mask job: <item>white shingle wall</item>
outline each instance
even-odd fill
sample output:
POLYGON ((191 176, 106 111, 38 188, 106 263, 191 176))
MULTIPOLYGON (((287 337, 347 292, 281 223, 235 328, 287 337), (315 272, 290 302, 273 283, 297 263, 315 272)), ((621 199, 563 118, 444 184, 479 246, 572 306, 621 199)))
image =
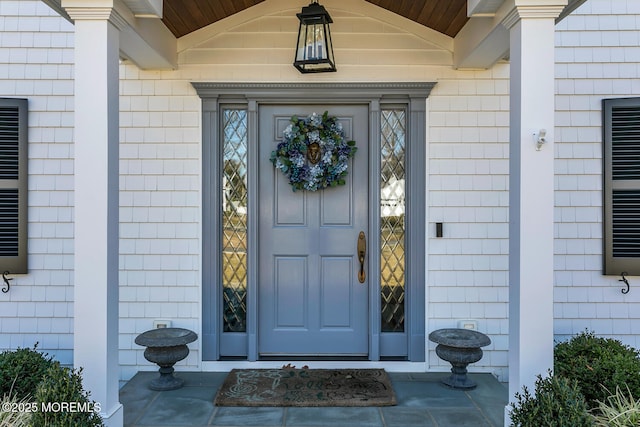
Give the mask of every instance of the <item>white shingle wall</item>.
MULTIPOLYGON (((201 305, 200 243, 201 225, 201 159, 200 100, 188 81, 176 78, 180 73, 141 71, 132 64, 121 65, 120 110, 121 141, 120 160, 120 234, 120 285, 120 360, 122 367, 122 378, 127 379, 140 369, 156 369, 143 356, 143 348, 133 343, 137 334, 152 328, 154 319, 169 319, 177 326, 200 332, 201 305)), ((194 343, 186 361, 180 362, 182 369, 198 369, 200 356, 194 343)))
POLYGON ((28 98, 29 106, 29 275, 15 275, 9 294, 0 294, 0 349, 31 347, 37 342, 38 348, 47 352, 66 364, 72 363, 73 331, 73 289, 71 285, 73 276, 73 87, 73 27, 39 1, 17 1, 1 0, 0 8, 0 97, 28 98))
MULTIPOLYGON (((484 349, 484 358, 469 370, 490 370, 504 380, 507 375, 508 321, 508 151, 509 123, 508 64, 498 64, 492 70, 471 72, 456 72, 439 80, 430 97, 428 184, 429 191, 428 262, 427 314, 429 331, 446 327, 456 327, 458 320, 469 319, 478 320, 478 330, 490 335, 493 343, 484 349), (435 237, 435 222, 443 222, 443 238, 435 237)), ((430 344, 429 364, 432 368, 449 369, 448 363, 439 359, 430 344)))
MULTIPOLYGON (((216 56, 215 38, 191 52, 182 52, 179 71, 142 71, 127 62, 121 66, 121 156, 120 358, 123 379, 129 379, 138 369, 156 369, 142 356, 142 349, 132 342, 137 334, 152 327, 153 319, 171 319, 175 325, 201 331, 201 149, 200 102, 189 80, 246 80, 251 64, 214 66, 199 62, 216 56)), ((428 160, 428 330, 455 326, 458 319, 475 319, 493 341, 473 370, 490 370, 507 380, 508 321, 508 150, 509 66, 501 63, 487 71, 453 71, 441 51, 415 59, 409 49, 399 58, 408 80, 438 81, 429 101, 428 160), (434 222, 444 222, 444 238, 435 238, 434 222)), ((640 15, 639 6, 633 1, 591 0, 558 25, 557 43, 556 218, 556 332, 559 339, 587 328, 640 347, 640 293, 633 290, 638 278, 631 278, 632 292, 622 296, 617 278, 601 276, 601 171, 600 98, 640 94, 637 65, 639 33, 633 28, 640 15)), ((1 1, 0 8, 0 95, 30 98, 30 274, 16 278, 10 293, 0 295, 0 349, 34 345, 34 341, 67 364, 72 362, 73 240, 73 27, 38 1, 1 1)), ((398 72, 391 67, 345 64, 345 70, 372 70, 372 79, 398 72)), ((260 78, 269 81, 298 77, 298 73, 280 75, 280 67, 261 67, 260 78)), ((181 369, 198 369, 200 356, 196 344, 181 369)), ((433 369, 448 369, 448 365, 438 359, 430 342, 429 364, 433 369)), ((367 20, 352 27, 367 33, 367 20)), ((338 25, 336 38, 349 36, 338 25)), ((388 26, 385 31, 400 32, 388 26)))
POLYGON ((572 334, 588 329, 600 335, 613 337, 640 349, 640 277, 630 277, 631 291, 625 295, 620 292, 623 287, 619 276, 602 276, 602 269, 602 126, 601 99, 640 96, 640 70, 638 63, 640 56, 640 2, 633 0, 610 1, 606 0, 590 0, 557 26, 556 73, 556 184, 555 303, 555 331, 558 339, 564 339, 572 334))

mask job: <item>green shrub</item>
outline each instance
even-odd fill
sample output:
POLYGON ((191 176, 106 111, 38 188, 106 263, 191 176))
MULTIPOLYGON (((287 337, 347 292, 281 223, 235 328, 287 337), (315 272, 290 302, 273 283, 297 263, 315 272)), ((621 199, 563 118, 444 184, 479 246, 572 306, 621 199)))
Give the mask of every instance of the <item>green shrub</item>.
POLYGON ((535 395, 532 396, 527 388, 523 386, 523 392, 515 394, 516 402, 511 404, 511 426, 522 427, 589 427, 594 425, 592 417, 588 412, 588 408, 583 396, 578 389, 576 382, 562 377, 554 376, 550 374, 544 379, 538 375, 535 385, 535 395))
POLYGON ((37 342, 32 349, 26 348, 20 348, 14 351, 7 351, 0 353, 0 396, 9 395, 14 396, 16 399, 21 400, 26 397, 34 395, 37 387, 45 373, 53 364, 52 358, 37 351, 37 342))
POLYGON ((63 367, 57 361, 53 365, 48 369, 37 389, 34 397, 40 410, 32 415, 32 427, 63 426, 88 427, 103 426, 102 420, 98 413, 99 406, 89 399, 89 393, 84 390, 82 384, 82 371, 63 367), (73 405, 72 409, 61 405, 73 405))
POLYGON ((598 405, 595 417, 595 425, 599 427, 635 427, 640 426, 640 400, 634 398, 627 388, 627 393, 623 393, 621 389, 617 388, 615 394, 609 396, 606 402, 598 402, 598 405))
POLYGON ((579 388, 591 409, 598 406, 598 401, 606 402, 611 390, 623 389, 628 388, 631 396, 640 397, 640 353, 631 347, 623 345, 619 340, 597 337, 593 332, 585 331, 575 336, 568 341, 556 344, 554 355, 554 371, 556 375, 576 380, 579 388))

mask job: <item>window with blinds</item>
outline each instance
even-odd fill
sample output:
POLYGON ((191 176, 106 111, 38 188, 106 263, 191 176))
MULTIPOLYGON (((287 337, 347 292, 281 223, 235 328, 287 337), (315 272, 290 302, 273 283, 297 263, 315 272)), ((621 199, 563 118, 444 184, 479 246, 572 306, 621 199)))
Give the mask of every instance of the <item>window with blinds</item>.
POLYGON ((630 275, 640 275, 640 98, 603 99, 603 118, 604 204, 604 275, 619 275, 624 272, 630 275))
POLYGON ((27 126, 27 99, 0 98, 0 272, 8 272, 12 274, 27 274, 27 126))

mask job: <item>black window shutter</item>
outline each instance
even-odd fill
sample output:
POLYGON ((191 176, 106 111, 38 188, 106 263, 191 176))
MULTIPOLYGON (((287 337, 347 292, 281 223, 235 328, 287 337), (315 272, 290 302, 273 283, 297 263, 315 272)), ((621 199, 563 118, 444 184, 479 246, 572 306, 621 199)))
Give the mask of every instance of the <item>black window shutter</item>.
POLYGON ((619 275, 624 272, 630 275, 640 275, 640 98, 603 99, 604 198, 604 274, 619 275))
POLYGON ((27 274, 27 147, 27 100, 22 99, 0 98, 0 273, 6 271, 12 274, 27 274))

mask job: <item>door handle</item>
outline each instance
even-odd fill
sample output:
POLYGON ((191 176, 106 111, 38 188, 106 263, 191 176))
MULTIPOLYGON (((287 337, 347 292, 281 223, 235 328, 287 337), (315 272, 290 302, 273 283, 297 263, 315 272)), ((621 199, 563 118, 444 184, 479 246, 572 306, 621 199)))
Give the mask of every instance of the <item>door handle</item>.
POLYGON ((358 238, 357 245, 358 261, 359 259, 360 266, 358 274, 358 279, 360 283, 364 283, 366 278, 364 267, 365 258, 366 254, 366 239, 364 231, 360 231, 358 238))

